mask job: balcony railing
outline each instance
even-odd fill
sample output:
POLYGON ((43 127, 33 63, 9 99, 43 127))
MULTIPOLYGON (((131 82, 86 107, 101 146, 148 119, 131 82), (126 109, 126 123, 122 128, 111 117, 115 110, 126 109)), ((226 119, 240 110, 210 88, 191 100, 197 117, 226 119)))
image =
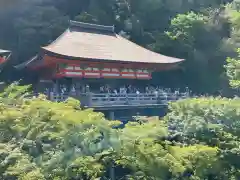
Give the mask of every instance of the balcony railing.
POLYGON ((180 99, 184 99, 189 97, 189 93, 181 93, 177 94, 173 93, 150 94, 120 94, 111 94, 105 93, 101 94, 89 93, 75 95, 59 94, 50 93, 49 98, 50 100, 60 102, 65 100, 69 97, 73 97, 80 100, 81 104, 82 105, 88 107, 109 106, 117 106, 130 105, 134 106, 141 105, 155 105, 159 104, 165 105, 169 102, 171 101, 175 101, 180 99))

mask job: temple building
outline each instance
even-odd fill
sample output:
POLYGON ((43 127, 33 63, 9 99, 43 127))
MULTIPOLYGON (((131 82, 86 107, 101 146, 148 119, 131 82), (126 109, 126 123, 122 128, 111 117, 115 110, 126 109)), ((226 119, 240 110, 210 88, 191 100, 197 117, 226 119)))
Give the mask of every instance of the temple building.
MULTIPOLYGON (((130 105, 136 107, 152 107, 163 103, 158 101, 159 97, 154 94, 142 92, 140 97, 140 90, 135 89, 134 93, 122 93, 126 87, 125 85, 129 86, 138 84, 144 84, 152 80, 152 72, 164 71, 176 68, 184 60, 159 54, 151 51, 134 43, 115 33, 114 26, 107 26, 70 21, 68 29, 54 41, 47 46, 41 48, 40 52, 33 58, 17 66, 17 69, 26 68, 32 72, 31 76, 37 73, 38 83, 34 85, 38 89, 47 88, 54 84, 54 89, 61 89, 61 84, 67 84, 68 87, 74 87, 74 91, 81 93, 75 93, 75 97, 79 98, 82 104, 88 107, 101 110, 115 107, 118 108, 129 108, 130 105), (105 84, 111 84, 110 86, 115 88, 114 85, 125 87, 109 92, 103 92, 100 87, 105 84), (91 88, 91 97, 86 92, 89 84, 91 88), (84 93, 80 90, 84 84, 85 88, 84 93), (94 88, 99 90, 94 92, 94 88)), ((63 95, 66 90, 62 93, 57 93, 53 90, 56 95, 52 95, 51 99, 58 101, 64 99, 63 95)))
POLYGON ((142 47, 122 37, 114 32, 114 26, 105 26, 93 24, 89 24, 80 22, 70 21, 69 28, 53 42, 47 46, 42 48, 38 55, 26 62, 17 66, 18 67, 27 67, 34 71, 39 71, 40 78, 47 80, 58 79, 66 77, 69 78, 76 78, 113 79, 151 79, 151 73, 155 71, 160 71, 174 68, 184 60, 158 54, 142 47))

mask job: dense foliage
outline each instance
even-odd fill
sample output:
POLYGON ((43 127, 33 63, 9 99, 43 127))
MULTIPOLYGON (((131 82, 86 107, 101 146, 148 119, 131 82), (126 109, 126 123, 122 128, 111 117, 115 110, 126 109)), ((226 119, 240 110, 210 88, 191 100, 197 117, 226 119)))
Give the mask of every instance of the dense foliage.
POLYGON ((225 66, 227 70, 227 75, 229 76, 230 80, 230 85, 234 88, 240 88, 240 58, 239 60, 240 56, 240 49, 238 50, 239 54, 239 55, 237 59, 232 58, 228 58, 227 61, 227 65, 225 66))
POLYGON ((201 98, 199 99, 192 99, 181 101, 171 104, 171 113, 168 114, 166 118, 171 134, 175 135, 181 143, 192 144, 201 144, 206 145, 212 147, 217 147, 219 152, 220 163, 218 167, 223 170, 218 172, 218 176, 215 177, 215 179, 240 179, 240 166, 239 162, 240 154, 239 148, 240 142, 240 102, 239 98, 234 99, 220 98, 201 98))
POLYGON ((171 104, 171 111, 162 121, 152 118, 141 118, 134 122, 128 123, 124 129, 115 128, 121 123, 117 121, 107 121, 101 113, 95 113, 91 109, 83 110, 79 108, 79 102, 73 99, 60 103, 50 102, 42 96, 27 99, 27 87, 21 87, 11 84, 0 96, 0 129, 1 133, 0 144, 0 178, 4 180, 12 179, 29 180, 59 179, 64 180, 73 179, 78 180, 105 179, 118 180, 122 179, 135 180, 198 180, 202 179, 217 180, 225 179, 236 180, 240 179, 240 130, 240 99, 228 99, 212 98, 190 99, 171 104))
MULTIPOLYGON (((61 34, 67 28, 69 19, 101 24, 110 25, 114 24, 117 32, 137 43, 158 52, 168 55, 186 59, 182 69, 175 73, 171 72, 171 81, 164 81, 165 77, 159 82, 158 78, 155 78, 155 83, 170 83, 169 86, 176 84, 184 86, 188 85, 192 89, 197 92, 206 92, 213 93, 221 89, 225 90, 227 86, 225 75, 225 70, 223 66, 227 57, 234 57, 236 48, 239 47, 240 37, 240 27, 239 23, 240 11, 240 4, 239 0, 100 0, 31 0, 1 0, 0 9, 0 47, 12 50, 13 54, 12 64, 18 64, 26 60, 39 51, 39 47, 48 44, 61 34)), ((11 79, 18 79, 10 71, 6 70, 7 77, 11 79)), ((157 73, 155 77, 160 76, 157 73)))

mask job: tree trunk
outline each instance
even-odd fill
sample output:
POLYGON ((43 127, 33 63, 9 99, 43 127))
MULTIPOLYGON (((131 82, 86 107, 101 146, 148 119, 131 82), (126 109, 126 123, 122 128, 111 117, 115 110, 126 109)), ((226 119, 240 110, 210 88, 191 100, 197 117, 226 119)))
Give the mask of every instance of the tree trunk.
POLYGON ((109 175, 111 180, 115 180, 115 171, 113 163, 111 163, 110 168, 109 175))

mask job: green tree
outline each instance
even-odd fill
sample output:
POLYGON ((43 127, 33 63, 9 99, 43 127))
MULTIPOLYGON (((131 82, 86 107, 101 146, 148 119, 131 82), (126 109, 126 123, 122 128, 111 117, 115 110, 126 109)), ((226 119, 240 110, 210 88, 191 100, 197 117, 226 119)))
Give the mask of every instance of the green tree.
POLYGON ((239 60, 240 56, 240 48, 238 51, 239 55, 238 58, 234 59, 236 58, 228 58, 227 61, 227 65, 225 66, 227 71, 227 74, 230 80, 230 85, 234 88, 239 88, 240 86, 240 58, 239 60))
POLYGON ((219 165, 222 170, 217 173, 211 172, 211 177, 217 179, 240 179, 240 166, 239 162, 240 154, 239 156, 240 148, 239 150, 240 140, 240 132, 239 130, 240 126, 239 105, 240 101, 239 98, 234 99, 220 98, 206 97, 196 99, 190 99, 177 102, 170 105, 171 112, 165 117, 169 127, 170 133, 174 136, 179 138, 175 141, 185 144, 203 144, 212 147, 217 147, 219 150, 219 157, 220 163, 219 165))
POLYGON ((219 22, 222 24, 217 24, 214 19, 214 14, 210 9, 203 14, 192 12, 185 14, 179 14, 171 20, 170 28, 164 34, 160 33, 157 37, 156 43, 152 45, 153 49, 158 52, 167 52, 168 55, 171 55, 173 51, 175 56, 187 59, 183 65, 185 77, 182 77, 193 90, 197 92, 209 92, 214 93, 219 89, 221 80, 220 75, 224 72, 223 65, 225 61, 226 55, 221 49, 222 40, 223 34, 222 30, 224 22, 219 22))
POLYGON ((239 48, 240 42, 240 9, 240 2, 238 0, 234 0, 234 1, 226 6, 225 12, 227 19, 228 17, 229 22, 231 25, 231 30, 230 37, 231 38, 227 39, 227 43, 235 48, 239 48))
POLYGON ((105 169, 103 165, 97 161, 96 155, 112 149, 113 147, 118 148, 117 135, 115 131, 112 127, 117 126, 118 122, 113 123, 104 119, 102 114, 93 112, 92 110, 80 110, 79 106, 79 102, 71 99, 63 103, 53 103, 46 100, 44 96, 40 96, 32 99, 24 99, 26 88, 12 85, 1 95, 1 115, 0 120, 1 137, 0 141, 1 145, 2 160, 1 169, 1 179, 6 179, 10 178, 19 179, 24 179, 36 175, 35 179, 39 178, 46 179, 69 179, 73 178, 82 179, 93 179, 102 176, 105 169))

